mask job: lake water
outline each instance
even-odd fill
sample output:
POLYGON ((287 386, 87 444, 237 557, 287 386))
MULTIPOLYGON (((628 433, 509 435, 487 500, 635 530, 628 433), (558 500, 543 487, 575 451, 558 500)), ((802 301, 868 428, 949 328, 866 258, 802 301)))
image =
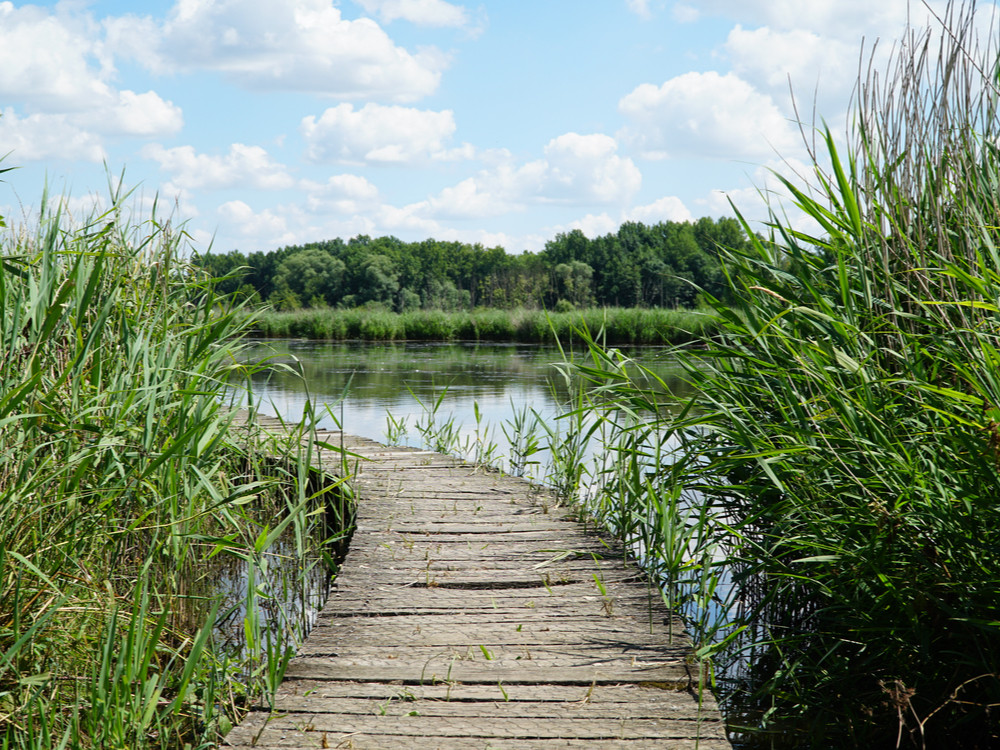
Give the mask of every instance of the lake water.
MULTIPOLYGON (((432 413, 436 428, 454 427, 453 441, 467 457, 493 443, 493 457, 511 455, 509 435, 518 421, 535 414, 552 428, 562 426, 556 417, 564 411, 571 389, 561 366, 567 359, 584 360, 588 352, 529 345, 505 344, 404 342, 400 343, 335 343, 293 340, 256 340, 246 354, 247 362, 269 362, 272 366, 252 378, 253 397, 263 413, 293 421, 301 420, 308 401, 316 409, 319 428, 334 429, 384 442, 421 447, 425 444, 419 428, 428 428, 432 413)), ((680 371, 664 348, 644 347, 625 351, 656 371, 674 393, 686 393, 680 371)), ((535 457, 543 466, 544 450, 535 457)))

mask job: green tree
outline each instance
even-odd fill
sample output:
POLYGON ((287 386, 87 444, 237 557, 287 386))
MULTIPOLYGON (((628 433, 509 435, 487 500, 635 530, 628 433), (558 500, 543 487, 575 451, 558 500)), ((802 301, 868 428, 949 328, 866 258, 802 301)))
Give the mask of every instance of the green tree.
POLYGON ((360 302, 378 302, 394 308, 396 301, 396 296, 400 288, 396 267, 391 258, 380 254, 370 255, 362 262, 358 295, 360 302))
POLYGON ((446 279, 431 278, 424 289, 423 309, 437 309, 449 311, 469 308, 471 303, 471 296, 468 290, 457 288, 452 280, 446 279))
POLYGON ((558 233, 554 239, 547 242, 542 254, 553 267, 562 263, 568 263, 574 260, 581 261, 589 264, 591 260, 591 242, 580 229, 575 229, 568 233, 558 233))
POLYGON ((296 252, 281 262, 275 275, 275 291, 282 295, 289 291, 294 293, 299 300, 311 303, 319 300, 333 305, 338 301, 342 293, 342 287, 346 266, 342 261, 317 248, 312 248, 296 252))
POLYGON ((586 307, 594 304, 594 297, 592 285, 593 277, 593 268, 586 263, 577 260, 573 260, 567 263, 561 263, 555 266, 553 272, 556 284, 556 291, 558 297, 571 303, 576 307, 586 307))

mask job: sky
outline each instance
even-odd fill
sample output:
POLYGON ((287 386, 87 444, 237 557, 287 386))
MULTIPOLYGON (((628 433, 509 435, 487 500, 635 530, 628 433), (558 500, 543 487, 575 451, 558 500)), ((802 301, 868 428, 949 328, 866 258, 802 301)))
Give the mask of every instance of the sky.
POLYGON ((816 116, 841 133, 864 49, 885 56, 909 17, 921 27, 928 18, 928 5, 902 0, 499 0, 464 2, 440 0, 70 0, 31 4, 0 0, 0 156, 0 167, 15 167, 0 185, 0 213, 11 222, 31 222, 46 186, 79 217, 109 204, 109 185, 130 189, 132 202, 184 226, 196 250, 255 252, 338 237, 393 235, 408 242, 430 238, 503 246, 508 252, 538 251, 558 233, 579 229, 591 237, 616 231, 624 220, 651 223, 733 215, 732 202, 752 221, 767 218, 763 195, 775 185, 772 170, 791 176, 809 174, 799 121, 810 131, 816 116))

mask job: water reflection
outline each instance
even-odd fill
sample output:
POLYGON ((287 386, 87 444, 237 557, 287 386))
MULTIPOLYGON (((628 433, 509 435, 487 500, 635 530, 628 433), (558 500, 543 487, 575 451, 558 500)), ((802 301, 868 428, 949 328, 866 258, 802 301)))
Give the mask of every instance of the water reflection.
MULTIPOLYGON (((292 420, 300 420, 308 399, 318 409, 321 429, 337 429, 341 424, 345 432, 384 442, 391 436, 393 442, 418 447, 423 443, 415 426, 439 402, 435 417, 440 425, 452 421, 463 441, 474 441, 479 421, 481 438, 486 425, 490 426, 489 439, 497 444, 497 454, 509 455, 510 444, 501 428, 530 410, 551 425, 568 401, 570 384, 556 367, 567 359, 583 360, 587 352, 532 345, 504 344, 405 342, 399 343, 334 343, 287 340, 255 341, 246 354, 248 363, 267 359, 279 366, 253 377, 253 395, 263 413, 292 420), (388 422, 388 416, 407 427, 406 433, 396 434, 388 422)), ((663 378, 671 392, 682 397, 688 392, 681 371, 662 347, 644 347, 627 351, 663 378)))
POLYGON ((291 530, 275 541, 254 563, 242 558, 220 555, 208 564, 211 574, 209 584, 213 594, 221 600, 213 634, 216 648, 241 661, 253 655, 248 653, 246 621, 256 622, 261 634, 271 633, 275 643, 300 643, 312 628, 329 595, 331 574, 321 557, 314 552, 301 553, 294 537, 295 531, 291 530))

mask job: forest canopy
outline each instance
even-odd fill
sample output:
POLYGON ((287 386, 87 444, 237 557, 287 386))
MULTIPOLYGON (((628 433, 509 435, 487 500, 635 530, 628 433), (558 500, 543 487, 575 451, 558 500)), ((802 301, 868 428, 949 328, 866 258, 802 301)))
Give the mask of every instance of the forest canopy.
POLYGON ((719 261, 718 247, 742 249, 748 240, 737 219, 704 217, 694 222, 624 223, 617 232, 591 239, 578 230, 556 235, 539 253, 508 254, 504 248, 430 239, 418 242, 404 242, 392 236, 374 238, 362 234, 345 242, 340 238, 245 254, 237 250, 222 254, 208 252, 196 255, 193 261, 221 281, 222 290, 286 310, 304 307, 342 307, 377 306, 399 312, 417 309, 463 310, 476 307, 570 309, 594 306, 639 307, 693 307, 701 290, 716 297, 724 293, 725 283, 719 261))

